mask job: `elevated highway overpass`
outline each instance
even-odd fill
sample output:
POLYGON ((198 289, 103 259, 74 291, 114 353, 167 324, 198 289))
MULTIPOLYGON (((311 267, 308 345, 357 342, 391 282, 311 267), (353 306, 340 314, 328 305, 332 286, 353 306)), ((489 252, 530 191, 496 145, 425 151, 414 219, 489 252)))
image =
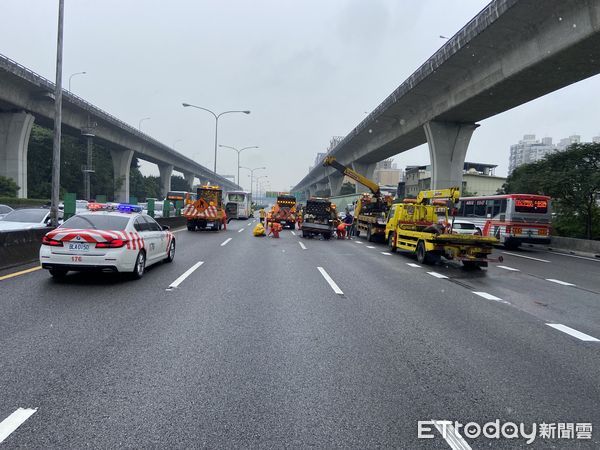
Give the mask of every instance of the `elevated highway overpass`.
MULTIPOLYGON (((460 185, 464 160, 472 133, 478 126, 477 122, 599 73, 600 69, 600 0, 494 0, 460 30, 361 122, 330 152, 340 162, 371 178, 377 162, 428 142, 432 167, 432 187, 439 188, 460 185)), ((332 195, 338 195, 344 178, 331 168, 316 166, 293 189, 309 195, 329 187, 332 195)))
MULTIPOLYGON (((195 176, 202 182, 208 181, 222 186, 226 189, 240 189, 238 185, 219 175, 215 175, 212 171, 70 92, 63 91, 62 124, 64 132, 74 135, 79 135, 88 128, 90 123, 95 123, 93 131, 95 138, 105 143, 110 150, 113 163, 114 179, 124 181, 117 184, 115 195, 118 201, 129 201, 129 170, 133 156, 157 164, 159 169, 163 194, 170 189, 170 181, 173 170, 182 172, 191 189, 195 176)), ((30 132, 34 122, 52 128, 54 115, 54 83, 39 75, 5 56, 0 55, 0 175, 14 179, 21 188, 19 192, 19 197, 27 197, 27 150, 30 132)))

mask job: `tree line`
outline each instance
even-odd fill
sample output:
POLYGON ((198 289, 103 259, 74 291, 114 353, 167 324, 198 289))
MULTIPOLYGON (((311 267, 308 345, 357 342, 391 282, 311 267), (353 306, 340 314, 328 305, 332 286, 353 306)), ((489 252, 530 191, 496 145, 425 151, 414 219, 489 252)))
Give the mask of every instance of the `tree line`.
MULTIPOLYGON (((34 124, 32 129, 28 148, 27 167, 27 189, 29 198, 48 199, 51 194, 51 175, 52 165, 53 131, 34 124)), ((80 200, 84 198, 84 189, 82 168, 87 162, 87 147, 84 139, 63 134, 61 141, 61 178, 60 182, 61 196, 67 192, 74 192, 80 200)), ((91 196, 106 195, 109 200, 113 200, 115 187, 112 161, 109 149, 95 139, 93 149, 93 164, 95 172, 91 174, 91 196)), ((148 198, 161 198, 160 176, 144 176, 139 169, 140 165, 137 158, 132 158, 130 170, 130 195, 142 201, 148 198)), ((0 177, 0 196, 16 197, 19 187, 14 181, 4 177, 0 177)), ((174 175, 171 179, 171 189, 185 191, 189 189, 184 177, 174 175)))

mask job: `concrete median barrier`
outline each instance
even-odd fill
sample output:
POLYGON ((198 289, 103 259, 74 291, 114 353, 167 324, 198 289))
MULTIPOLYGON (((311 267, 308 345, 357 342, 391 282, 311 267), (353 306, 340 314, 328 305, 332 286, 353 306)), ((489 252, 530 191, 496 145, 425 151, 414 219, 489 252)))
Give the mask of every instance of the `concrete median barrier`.
POLYGON ((566 251, 589 253, 596 255, 600 255, 600 241, 596 240, 590 240, 571 238, 566 237, 552 236, 551 241, 550 248, 555 250, 566 251))
POLYGON ((43 228, 41 229, 21 230, 0 232, 0 269, 4 269, 35 261, 38 259, 42 237, 53 228, 43 228))

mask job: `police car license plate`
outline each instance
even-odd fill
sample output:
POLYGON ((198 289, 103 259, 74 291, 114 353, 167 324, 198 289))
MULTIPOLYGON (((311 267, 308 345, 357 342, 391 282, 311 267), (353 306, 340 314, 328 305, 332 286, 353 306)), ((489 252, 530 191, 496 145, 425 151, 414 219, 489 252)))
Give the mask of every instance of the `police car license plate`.
POLYGON ((75 242, 77 243, 71 243, 71 241, 68 245, 68 250, 71 251, 79 251, 88 252, 90 249, 90 244, 88 243, 81 243, 75 242))

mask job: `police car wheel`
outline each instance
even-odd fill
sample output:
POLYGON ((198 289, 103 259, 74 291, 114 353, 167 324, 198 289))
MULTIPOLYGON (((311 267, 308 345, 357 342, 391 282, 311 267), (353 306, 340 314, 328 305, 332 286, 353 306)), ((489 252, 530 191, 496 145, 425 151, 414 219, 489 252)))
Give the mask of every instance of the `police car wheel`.
POLYGON ((146 259, 144 251, 140 251, 137 256, 136 260, 132 274, 132 278, 135 279, 140 279, 144 275, 146 259))
POLYGON ((59 269, 53 268, 55 269, 50 269, 49 272, 52 277, 58 279, 64 278, 67 274, 68 271, 63 269, 59 269))
POLYGON ((171 262, 174 260, 175 252, 175 242, 176 241, 172 240, 165 261, 170 263, 171 262))

